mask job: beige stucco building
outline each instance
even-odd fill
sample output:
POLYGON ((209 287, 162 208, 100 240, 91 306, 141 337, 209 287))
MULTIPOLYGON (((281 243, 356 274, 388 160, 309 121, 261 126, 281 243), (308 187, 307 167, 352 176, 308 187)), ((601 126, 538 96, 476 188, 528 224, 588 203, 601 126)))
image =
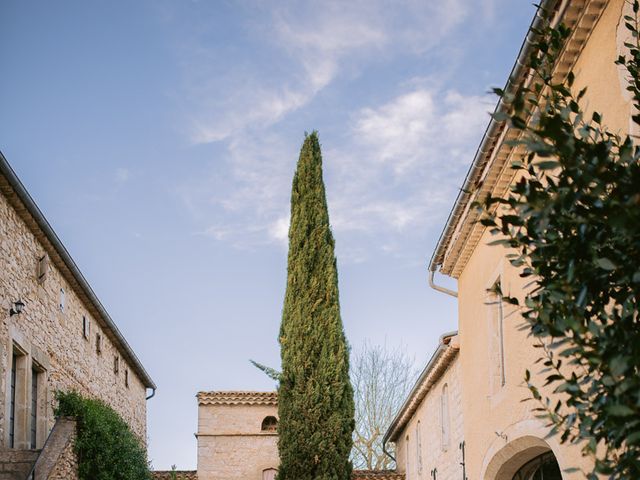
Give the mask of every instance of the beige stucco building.
POLYGON ((396 446, 395 454, 398 472, 404 473, 407 479, 428 478, 463 478, 464 468, 464 440, 459 357, 460 346, 457 332, 442 335, 436 350, 420 375, 408 397, 392 422, 384 438, 384 442, 393 442, 396 446))
POLYGON ((155 384, 97 297, 62 243, 4 157, 0 156, 0 448, 23 449, 41 449, 54 424, 53 408, 55 392, 75 390, 84 395, 101 399, 111 406, 123 417, 142 440, 146 442, 146 399, 149 390, 155 390, 155 384))
MULTIPOLYGON (((427 368, 387 435, 397 442, 399 468, 407 473, 407 480, 430 478, 445 479, 461 479, 461 448, 452 459, 452 451, 443 449, 437 435, 438 427, 442 428, 442 384, 449 384, 448 412, 450 416, 460 416, 461 431, 449 424, 450 439, 464 446, 464 465, 467 478, 475 480, 525 480, 541 478, 543 470, 545 480, 585 478, 583 473, 564 471, 571 467, 590 469, 590 459, 583 457, 579 446, 560 444, 557 437, 548 438, 544 421, 535 417, 532 403, 521 401, 530 396, 524 382, 525 368, 535 371, 534 363, 539 355, 526 331, 518 328, 522 321, 516 309, 505 305, 487 291, 498 283, 504 293, 524 298, 527 287, 506 258, 507 251, 501 247, 489 246, 490 234, 478 221, 478 212, 470 205, 490 193, 495 196, 503 195, 514 180, 509 165, 521 152, 509 142, 517 134, 503 123, 491 120, 433 255, 430 266, 430 283, 437 289, 458 298, 459 332, 450 348, 458 344, 459 352, 445 369, 427 368), (457 292, 438 286, 433 279, 438 272, 457 280, 457 292), (452 384, 457 382, 459 399, 451 401, 452 384)), ((631 8, 624 0, 580 0, 564 1, 546 0, 533 22, 534 27, 544 18, 555 24, 562 22, 571 28, 572 34, 556 67, 555 75, 560 80, 571 70, 575 73, 575 90, 589 86, 583 102, 589 112, 596 110, 602 113, 604 122, 610 130, 626 133, 632 130, 632 107, 623 71, 613 63, 624 50, 623 43, 628 36, 622 18, 631 8)), ((530 79, 525 66, 533 40, 530 33, 523 46, 506 87, 507 92, 530 79)), ((541 386, 542 378, 537 374, 534 379, 541 386)))

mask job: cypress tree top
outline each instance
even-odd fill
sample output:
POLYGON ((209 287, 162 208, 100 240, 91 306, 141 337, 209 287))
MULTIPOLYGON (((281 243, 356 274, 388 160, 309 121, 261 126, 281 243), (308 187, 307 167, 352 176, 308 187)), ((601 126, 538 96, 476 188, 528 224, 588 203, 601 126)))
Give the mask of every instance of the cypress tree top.
POLYGON ((304 139, 293 183, 291 202, 291 221, 289 233, 288 276, 280 335, 282 367, 279 390, 279 452, 281 462, 277 480, 349 480, 351 475, 350 455, 354 422, 353 393, 349 378, 349 353, 340 314, 337 270, 322 173, 322 158, 317 133, 313 132, 304 139))

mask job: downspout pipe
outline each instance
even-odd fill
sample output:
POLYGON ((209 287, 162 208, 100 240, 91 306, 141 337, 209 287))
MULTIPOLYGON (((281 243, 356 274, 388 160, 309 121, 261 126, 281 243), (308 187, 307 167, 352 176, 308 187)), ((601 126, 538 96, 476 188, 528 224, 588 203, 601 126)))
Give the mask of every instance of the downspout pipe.
POLYGON ((145 400, 147 400, 147 401, 154 397, 156 394, 157 387, 152 387, 151 390, 152 390, 151 394, 147 396, 145 400))
POLYGON ((388 452, 386 448, 388 439, 385 437, 384 439, 383 437, 383 442, 382 447, 383 453, 387 455, 393 462, 397 464, 396 458, 389 452, 388 452))
POLYGON ((441 286, 437 285, 434 280, 435 272, 434 270, 430 270, 429 273, 429 286, 433 289, 439 292, 452 296, 456 298, 458 297, 458 292, 441 286))

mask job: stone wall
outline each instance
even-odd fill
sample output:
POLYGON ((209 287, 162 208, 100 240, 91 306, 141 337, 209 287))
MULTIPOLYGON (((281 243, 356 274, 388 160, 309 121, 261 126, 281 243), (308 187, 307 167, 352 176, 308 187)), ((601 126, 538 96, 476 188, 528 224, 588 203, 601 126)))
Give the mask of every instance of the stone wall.
POLYGON ((24 480, 29 474, 40 453, 36 450, 17 450, 0 448, 0 480, 24 480))
POLYGON ((73 442, 70 442, 66 447, 58 462, 51 473, 47 478, 47 480, 78 480, 78 469, 77 456, 74 450, 73 442))
POLYGON ((53 395, 56 390, 75 390, 84 395, 99 398, 109 404, 122 416, 141 439, 146 439, 146 389, 141 380, 126 362, 96 318, 65 279, 54 263, 50 260, 44 279, 38 280, 38 262, 45 254, 44 247, 3 195, 0 195, 0 315, 3 320, 0 324, 0 445, 9 446, 8 421, 9 413, 12 355, 19 352, 16 391, 16 425, 15 448, 30 448, 32 368, 37 366, 37 421, 38 429, 36 447, 40 448, 53 424, 53 395), (25 304, 22 314, 9 316, 10 309, 18 298, 25 304), (119 358, 119 372, 114 371, 115 358, 119 358))
POLYGON ((277 405, 200 405, 198 419, 198 480, 261 480, 263 470, 277 467, 279 463, 277 445, 277 434, 273 432, 261 432, 262 421, 268 416, 277 416, 277 405))
POLYGON ((76 422, 74 418, 61 418, 58 419, 50 436, 47 440, 45 447, 42 451, 35 466, 35 480, 78 480, 78 460, 75 451, 75 441, 77 437, 76 422))

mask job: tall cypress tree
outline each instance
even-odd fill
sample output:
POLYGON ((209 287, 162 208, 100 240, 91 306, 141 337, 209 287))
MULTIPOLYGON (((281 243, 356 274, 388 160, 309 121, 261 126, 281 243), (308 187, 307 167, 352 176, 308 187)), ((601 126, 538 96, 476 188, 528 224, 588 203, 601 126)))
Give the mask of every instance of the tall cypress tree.
POLYGON ((349 352, 340 315, 337 270, 322 173, 322 158, 317 132, 305 137, 292 185, 287 284, 280 335, 282 370, 279 387, 279 433, 278 448, 281 462, 277 480, 350 480, 352 467, 349 459, 354 425, 354 409, 353 392, 349 377, 349 352))

